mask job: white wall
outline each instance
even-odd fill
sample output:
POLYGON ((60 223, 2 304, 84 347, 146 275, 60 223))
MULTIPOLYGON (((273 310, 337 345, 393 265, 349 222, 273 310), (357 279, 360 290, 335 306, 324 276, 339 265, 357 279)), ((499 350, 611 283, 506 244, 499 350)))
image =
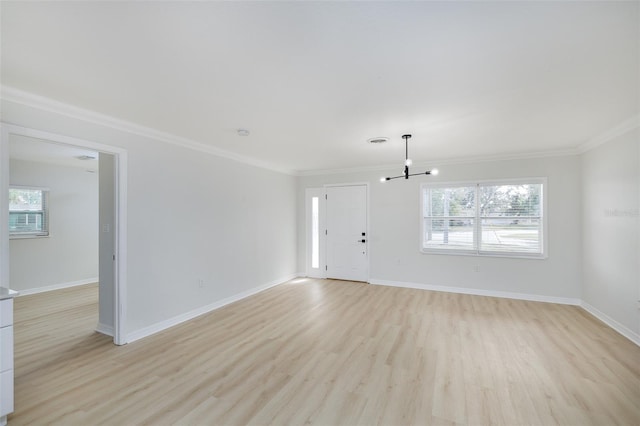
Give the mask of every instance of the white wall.
POLYGON ((98 275, 98 179, 97 174, 87 173, 84 169, 12 159, 10 163, 10 185, 45 187, 50 189, 49 200, 50 236, 43 238, 10 239, 10 285, 14 290, 31 290, 43 287, 64 285, 78 282, 95 280, 98 275))
POLYGON ((128 232, 127 315, 126 332, 130 334, 186 313, 258 287, 292 277, 296 271, 296 177, 263 169, 70 117, 2 100, 2 120, 9 123, 123 148, 128 151, 128 232), (201 289, 198 285, 200 279, 205 283, 201 289))
MULTIPOLYGON (((576 303, 581 295, 580 285, 581 263, 580 163, 577 155, 560 157, 437 166, 441 172, 438 176, 422 177, 380 183, 379 178, 387 172, 369 172, 302 177, 299 182, 298 197, 303 200, 305 189, 329 184, 355 182, 370 182, 370 281, 390 281, 401 283, 476 289, 484 291, 506 292, 555 298, 567 298, 576 303), (521 177, 548 177, 548 260, 423 254, 419 251, 420 225, 420 183, 425 182, 436 182, 514 178, 521 177)), ((305 271, 304 202, 298 203, 298 271, 305 271)), ((401 157, 398 168, 390 172, 399 172, 402 167, 401 157)))
POLYGON ((584 218, 583 223, 583 301, 637 335, 640 335, 640 241, 640 129, 632 131, 582 155, 583 205, 584 218))

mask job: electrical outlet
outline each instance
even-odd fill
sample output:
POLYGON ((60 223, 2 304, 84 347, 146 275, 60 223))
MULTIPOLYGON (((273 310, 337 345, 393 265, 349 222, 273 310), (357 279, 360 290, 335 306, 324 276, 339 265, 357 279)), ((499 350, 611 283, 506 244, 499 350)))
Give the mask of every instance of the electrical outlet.
POLYGON ((474 265, 474 269, 473 267, 474 272, 479 272, 480 268, 479 269, 479 265, 474 265))
POLYGON ((204 281, 203 279, 199 279, 198 282, 198 284, 199 288, 203 288, 204 286, 204 281))

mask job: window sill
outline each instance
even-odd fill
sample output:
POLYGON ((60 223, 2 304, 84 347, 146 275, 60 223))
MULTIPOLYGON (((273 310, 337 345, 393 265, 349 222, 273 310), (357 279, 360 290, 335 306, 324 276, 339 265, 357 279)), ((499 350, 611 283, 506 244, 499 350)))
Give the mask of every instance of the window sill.
POLYGON ((11 235, 10 233, 9 238, 11 240, 31 239, 48 238, 49 238, 49 234, 15 234, 11 235))
POLYGON ((427 249, 420 249, 421 254, 462 256, 481 257, 491 257, 506 258, 521 259, 540 260, 544 260, 548 258, 548 255, 544 254, 521 254, 515 253, 495 252, 483 252, 463 250, 449 250, 427 249))

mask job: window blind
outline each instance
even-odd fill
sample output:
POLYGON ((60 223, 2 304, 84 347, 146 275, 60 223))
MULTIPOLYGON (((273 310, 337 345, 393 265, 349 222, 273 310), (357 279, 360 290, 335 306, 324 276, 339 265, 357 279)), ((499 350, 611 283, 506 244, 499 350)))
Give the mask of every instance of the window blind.
POLYGON ((9 189, 9 232, 10 236, 47 236, 49 232, 48 197, 48 189, 21 188, 13 187, 9 189))
POLYGON ((472 254, 483 254, 530 255, 538 257, 544 254, 543 189, 544 183, 542 179, 536 179, 529 182, 506 182, 422 185, 423 212, 422 219, 422 251, 458 252, 472 254))

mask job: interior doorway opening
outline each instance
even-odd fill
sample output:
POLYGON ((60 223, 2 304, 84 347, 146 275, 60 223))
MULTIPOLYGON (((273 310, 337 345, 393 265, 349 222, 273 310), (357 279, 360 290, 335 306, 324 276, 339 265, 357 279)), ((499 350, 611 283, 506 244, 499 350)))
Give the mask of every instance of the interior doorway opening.
MULTIPOLYGON (((100 288, 99 319, 95 329, 102 333, 112 335, 114 343, 118 345, 126 344, 127 340, 124 331, 125 318, 126 246, 126 150, 89 141, 11 125, 2 124, 2 134, 0 145, 0 190, 8 195, 11 182, 11 143, 23 148, 28 144, 40 143, 40 150, 33 151, 34 155, 46 155, 46 150, 50 148, 52 152, 82 152, 75 157, 84 156, 91 157, 96 153, 96 166, 93 171, 98 174, 100 183, 96 189, 100 200, 100 212, 96 231, 99 236, 99 274, 100 288)), ((2 237, 0 243, 0 285, 11 288, 9 229, 9 197, 0 197, 0 228, 2 237)))

